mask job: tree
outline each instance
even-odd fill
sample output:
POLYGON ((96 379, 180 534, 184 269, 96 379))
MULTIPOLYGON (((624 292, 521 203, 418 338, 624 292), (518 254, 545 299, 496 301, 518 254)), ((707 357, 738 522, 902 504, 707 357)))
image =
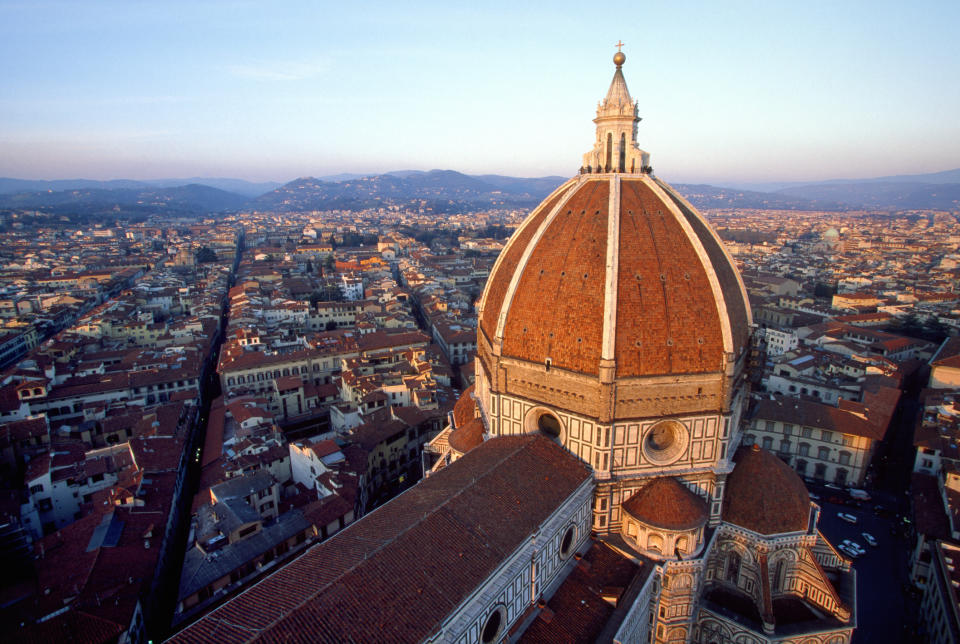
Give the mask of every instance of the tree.
POLYGON ((836 282, 832 283, 816 282, 814 290, 814 296, 817 298, 830 298, 837 293, 837 286, 836 282))
POLYGON ((312 261, 308 259, 306 266, 306 271, 308 274, 313 273, 313 266, 312 261))
POLYGON ((910 312, 900 320, 899 327, 899 332, 903 335, 914 337, 920 337, 923 333, 923 327, 916 312, 910 312))
POLYGON ((923 327, 923 338, 940 344, 950 333, 949 327, 942 322, 937 316, 933 315, 927 319, 923 327))
POLYGON ((214 251, 206 246, 202 246, 197 252, 195 258, 198 263, 205 263, 216 262, 218 258, 214 251))

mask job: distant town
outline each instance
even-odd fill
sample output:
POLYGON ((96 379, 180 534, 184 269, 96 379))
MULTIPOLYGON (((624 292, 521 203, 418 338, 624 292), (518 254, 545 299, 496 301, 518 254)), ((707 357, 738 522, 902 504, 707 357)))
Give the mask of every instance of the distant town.
MULTIPOLYGON (((478 301, 500 251, 529 210, 516 206, 446 214, 407 205, 356 210, 250 211, 196 216, 179 213, 79 220, 10 207, 0 216, 0 475, 0 555, 4 564, 2 630, 7 641, 49 640, 68 630, 82 641, 144 641, 168 636, 450 463, 450 426, 457 398, 474 382, 478 301)), ((911 636, 935 630, 960 585, 960 339, 960 221, 957 210, 880 212, 726 208, 703 210, 741 270, 752 308, 751 397, 742 442, 772 451, 803 477, 822 511, 824 530, 858 569, 859 601, 890 604, 874 625, 862 611, 855 637, 877 642, 887 623, 902 622, 911 636)))

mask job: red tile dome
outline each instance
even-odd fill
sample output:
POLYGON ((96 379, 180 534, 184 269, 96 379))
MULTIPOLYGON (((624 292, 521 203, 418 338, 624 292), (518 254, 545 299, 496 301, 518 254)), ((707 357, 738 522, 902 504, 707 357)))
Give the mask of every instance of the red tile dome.
POLYGON ((459 427, 450 433, 448 440, 450 447, 458 453, 463 454, 483 443, 483 435, 484 431, 482 421, 478 418, 474 418, 464 425, 459 427))
POLYGON ((706 502, 673 477, 662 477, 653 480, 623 503, 622 508, 629 516, 649 526, 669 530, 689 530, 703 526, 708 518, 708 508, 706 502))
POLYGON ((454 406, 453 411, 453 415, 454 427, 460 427, 466 424, 476 416, 476 402, 473 397, 474 389, 474 385, 470 385, 460 396, 454 406))
POLYGON ((668 185, 648 174, 583 174, 565 183, 530 214, 508 243, 492 271, 482 301, 480 333, 491 346, 501 345, 501 357, 544 364, 585 375, 599 375, 603 359, 615 360, 617 378, 720 372, 748 346, 750 309, 737 269, 716 235, 698 212, 668 185))
POLYGON ((803 482, 793 469, 772 453, 755 445, 751 447, 741 447, 735 456, 736 466, 727 479, 722 516, 723 521, 766 535, 803 531, 807 529, 810 511, 810 501, 809 494, 803 482))

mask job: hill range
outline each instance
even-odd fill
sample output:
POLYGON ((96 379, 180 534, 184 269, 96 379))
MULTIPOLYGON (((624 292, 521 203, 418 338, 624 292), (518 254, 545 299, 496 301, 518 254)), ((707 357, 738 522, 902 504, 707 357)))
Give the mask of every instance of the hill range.
MULTIPOLYGON (((344 174, 319 178, 304 177, 282 184, 268 182, 254 183, 237 179, 215 178, 168 179, 147 181, 31 180, 0 178, 0 208, 58 213, 136 213, 201 214, 247 210, 285 212, 312 210, 361 210, 371 208, 422 208, 439 214, 498 208, 527 208, 535 206, 565 179, 561 176, 522 178, 497 175, 468 175, 451 170, 412 171, 408 170, 376 175, 344 174)), ((773 185, 769 191, 695 184, 674 184, 697 208, 714 209, 723 208, 846 211, 960 210, 960 169, 931 174, 884 177, 865 180, 837 180, 806 184, 773 185)))

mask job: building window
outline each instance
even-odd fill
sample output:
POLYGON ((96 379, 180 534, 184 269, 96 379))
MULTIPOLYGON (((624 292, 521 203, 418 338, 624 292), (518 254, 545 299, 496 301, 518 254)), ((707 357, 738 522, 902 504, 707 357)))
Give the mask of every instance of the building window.
POLYGON ((821 430, 821 440, 825 442, 832 442, 832 432, 825 430, 821 430))
POLYGON ((504 610, 502 606, 497 606, 488 616, 481 633, 481 642, 484 644, 490 644, 496 641, 501 633, 504 625, 504 610))
POLYGON ((844 451, 839 452, 839 463, 844 465, 849 464, 851 455, 850 452, 844 451))
POLYGON ((575 526, 571 525, 566 530, 561 540, 560 547, 560 557, 564 559, 568 558, 572 551, 575 539, 576 531, 575 526))
POLYGON ((551 414, 547 413, 543 413, 538 417, 537 424, 538 430, 545 435, 555 440, 559 438, 561 431, 561 425, 559 420, 551 414))
POLYGON ((763 422, 765 422, 765 429, 768 431, 775 431, 775 422, 773 421, 768 420, 763 422))
POLYGON ((728 555, 726 565, 726 580, 735 584, 737 583, 739 577, 740 563, 740 556, 735 552, 730 552, 728 555))
POLYGON ((830 449, 826 447, 818 447, 818 459, 823 460, 829 460, 830 453, 830 449))
POLYGON ((654 424, 648 431, 643 440, 642 449, 644 456, 651 462, 657 465, 667 465, 671 464, 680 458, 687 446, 688 440, 688 432, 683 424, 674 420, 663 420, 654 424))
POLYGON ((797 472, 802 476, 806 474, 807 466, 807 462, 804 460, 798 460, 796 466, 797 472))
POLYGON ((769 450, 768 451, 772 449, 772 444, 773 440, 771 437, 767 436, 762 438, 762 446, 765 450, 769 450))
POLYGON ((786 436, 791 436, 793 432, 793 426, 792 424, 784 423, 783 427, 783 431, 782 433, 786 436))
POLYGON ((804 438, 811 438, 812 436, 812 429, 808 427, 804 427, 801 431, 801 436, 804 438))
POLYGON ((37 493, 41 493, 44 491, 44 487, 42 484, 38 484, 30 487, 30 491, 32 494, 37 493))
POLYGON ((780 443, 780 453, 790 453, 791 447, 791 441, 784 439, 780 443))
POLYGON ((805 457, 809 455, 810 444, 806 443, 799 443, 799 455, 805 457))
POLYGON ((647 544, 647 549, 658 553, 662 552, 663 546, 663 539, 661 535, 655 534, 649 534, 647 544))

